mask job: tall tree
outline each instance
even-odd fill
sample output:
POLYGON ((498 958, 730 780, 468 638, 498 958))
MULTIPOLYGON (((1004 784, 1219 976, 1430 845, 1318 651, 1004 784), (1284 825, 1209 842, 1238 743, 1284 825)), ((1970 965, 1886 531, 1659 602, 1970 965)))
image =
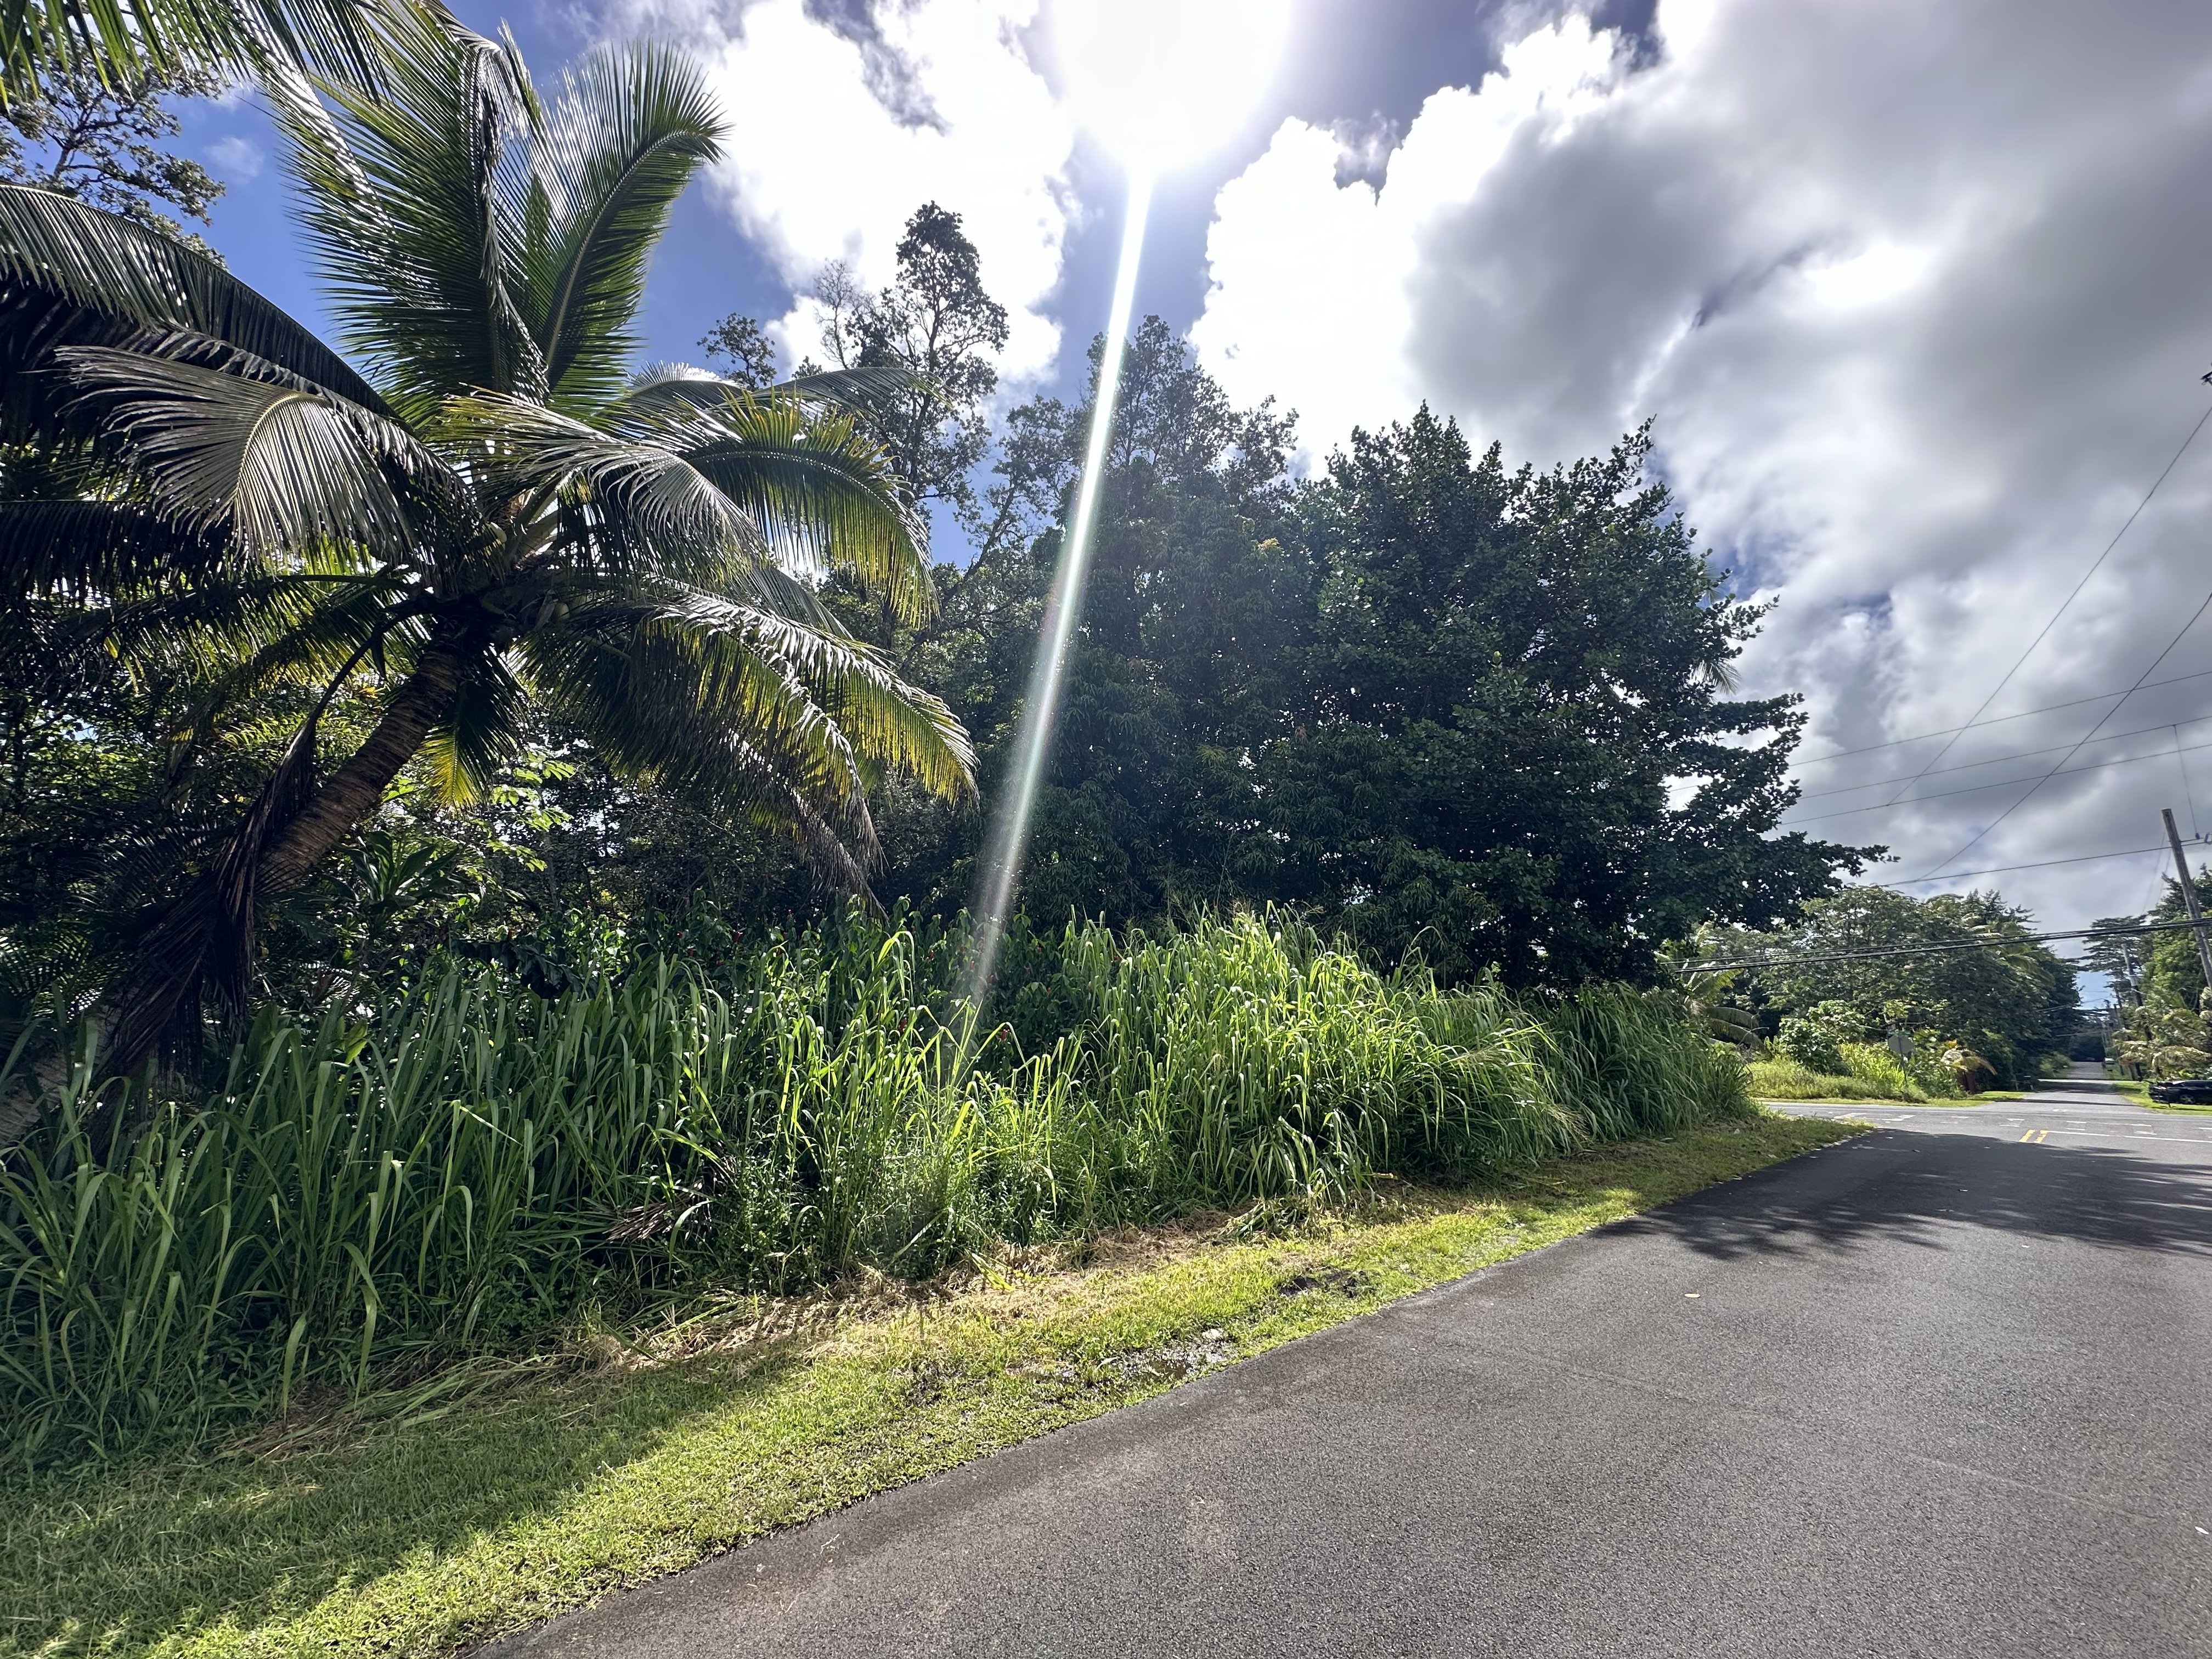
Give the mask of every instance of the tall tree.
POLYGON ((1732 698, 1732 665, 1763 612, 1732 597, 1645 468, 1649 439, 1635 434, 1607 454, 1544 471, 1507 468, 1496 445, 1478 459, 1455 427, 1423 410, 1407 424, 1354 437, 1300 505, 1301 535, 1316 582, 1291 734, 1255 758, 1261 821, 1279 849, 1269 889, 1308 906, 1387 954, 1415 948, 1455 976, 1494 963, 1516 983, 1650 974, 1656 947, 1707 919, 1761 923, 1788 916, 1862 854, 1772 830, 1795 794, 1785 769, 1802 721, 1791 697, 1732 698))
POLYGON ((145 226, 219 263, 220 256, 201 236, 185 228, 173 213, 206 224, 211 206, 225 190, 202 166, 165 148, 181 129, 169 102, 175 98, 211 95, 222 88, 216 76, 187 70, 153 71, 112 86, 83 71, 52 75, 42 89, 12 100, 0 113, 0 182, 31 185, 68 195, 145 226))
POLYGON ((652 45, 593 54, 541 102, 516 52, 425 14, 395 13, 372 36, 379 94, 332 87, 327 105, 280 101, 305 227, 355 366, 210 263, 124 219, 40 191, 0 188, 0 368, 19 433, 85 439, 112 480, 99 490, 0 506, 0 566, 18 593, 72 586, 114 599, 106 637, 118 652, 191 657, 209 668, 179 768, 221 744, 230 710, 272 685, 303 687, 304 708, 242 823, 212 846, 109 994, 118 1060, 142 1060, 204 981, 242 988, 260 902, 301 881, 376 808, 400 769, 420 754, 450 797, 482 790, 515 751, 526 710, 542 705, 584 736, 615 769, 751 808, 801 840, 825 873, 857 888, 877 847, 866 791, 886 769, 903 769, 947 797, 969 788, 967 739, 947 710, 836 624, 803 574, 829 568, 876 587, 908 620, 926 612, 931 592, 910 508, 887 456, 823 382, 763 392, 696 371, 632 374, 632 325, 653 249, 677 195, 718 149, 721 130, 702 72, 678 52, 652 45), (374 724, 333 769, 320 766, 321 721, 334 696, 369 674, 385 685, 374 724))
POLYGON ((1009 337, 1008 313, 983 287, 979 252, 961 228, 961 217, 931 202, 915 210, 897 246, 895 280, 874 295, 864 291, 842 263, 831 264, 817 286, 823 312, 823 343, 840 368, 899 370, 867 399, 867 413, 879 431, 907 492, 918 501, 943 501, 967 520, 974 519, 978 501, 969 476, 990 447, 984 406, 997 387, 996 358, 1009 337))
POLYGON ((2147 963, 2155 936, 2136 932, 2147 918, 2138 915, 2100 918, 2093 924, 2091 935, 2081 951, 2081 964, 2090 971, 2107 975, 2115 1003, 2124 1006, 2136 1005, 2142 1000, 2147 963))
POLYGON ((776 383, 776 348, 756 319, 732 313, 714 326, 699 342, 709 362, 726 364, 728 378, 751 387, 764 388, 776 383))
MULTIPOLYGON (((1049 769, 1036 805, 1022 901, 1047 926, 1075 911, 1127 921, 1246 894, 1227 866, 1251 791, 1240 757, 1280 726, 1286 692, 1281 648, 1298 624, 1303 566, 1269 532, 1282 525, 1291 421, 1273 410, 1237 410, 1159 318, 1147 318, 1127 343, 1096 544, 1049 769)), ((1044 603, 1061 550, 1060 526, 1089 425, 1089 398, 1078 409, 1041 398, 1012 412, 989 507, 995 524, 974 565, 945 582, 944 612, 910 647, 909 672, 941 690, 988 745, 982 771, 997 775, 1017 724, 1044 603)), ((894 833, 895 883, 927 908, 957 908, 971 893, 980 826, 924 811, 927 833, 894 833)), ((1091 392, 1095 398, 1103 341, 1092 342, 1091 392)))

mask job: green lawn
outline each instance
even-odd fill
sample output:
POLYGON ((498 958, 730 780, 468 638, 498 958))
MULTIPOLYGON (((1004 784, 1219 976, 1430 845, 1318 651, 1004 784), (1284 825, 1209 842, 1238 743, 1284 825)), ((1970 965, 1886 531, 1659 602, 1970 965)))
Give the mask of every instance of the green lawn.
POLYGON ((0 1655, 444 1655, 891 1486, 1152 1395, 1212 1365, 1258 1352, 1420 1289, 1855 1133, 1829 1122, 1770 1115, 1558 1162, 1494 1188, 1446 1191, 1395 1184, 1361 1214, 1273 1237, 1212 1219, 1104 1240, 1079 1265, 1035 1251, 958 1287, 860 1285, 842 1298, 740 1305, 636 1348, 604 1336, 578 1341, 578 1353, 489 1378, 475 1398, 374 1424, 341 1415, 216 1455, 12 1478, 0 1495, 0 1655))
POLYGON ((2112 1079, 2112 1085, 2137 1104, 2154 1111, 2186 1115, 2212 1115, 2212 1105, 2159 1103, 2149 1098, 2148 1084, 2127 1079, 2112 1079))

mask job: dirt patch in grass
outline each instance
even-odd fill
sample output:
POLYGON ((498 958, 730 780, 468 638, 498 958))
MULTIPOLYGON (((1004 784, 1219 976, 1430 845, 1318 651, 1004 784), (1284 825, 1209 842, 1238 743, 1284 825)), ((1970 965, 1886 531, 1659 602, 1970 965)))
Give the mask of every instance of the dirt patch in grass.
POLYGON ((431 1377, 415 1394, 325 1409, 210 1455, 61 1471, 0 1483, 0 1655, 446 1655, 896 1484, 1139 1399, 1414 1291, 1855 1133, 1829 1121, 1771 1116, 1613 1147, 1487 1186, 1444 1190, 1395 1182, 1359 1210, 1266 1232, 1218 1215, 1112 1237, 1079 1249, 1006 1252, 960 1281, 919 1286, 880 1279, 799 1299, 729 1298, 655 1331, 586 1332, 564 1352, 431 1377))

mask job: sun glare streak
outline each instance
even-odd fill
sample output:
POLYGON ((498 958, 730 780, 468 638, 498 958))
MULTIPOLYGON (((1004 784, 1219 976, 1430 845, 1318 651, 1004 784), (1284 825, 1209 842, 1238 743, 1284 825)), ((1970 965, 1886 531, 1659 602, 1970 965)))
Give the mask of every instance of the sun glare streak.
POLYGON ((1056 721, 1070 646, 1085 585, 1107 452, 1114 425, 1125 345, 1132 312, 1152 187, 1148 173, 1130 172, 1120 260, 1105 336, 1092 420, 1078 493, 1051 592, 1012 763, 987 848, 984 882, 977 903, 975 936, 963 992, 972 1018, 981 1014, 1018 879, 1030 817, 1056 721))

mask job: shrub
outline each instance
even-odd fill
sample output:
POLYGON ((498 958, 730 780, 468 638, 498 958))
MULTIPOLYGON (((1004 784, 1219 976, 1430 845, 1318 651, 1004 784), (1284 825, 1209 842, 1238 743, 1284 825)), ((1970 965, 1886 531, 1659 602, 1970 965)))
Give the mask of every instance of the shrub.
POLYGON ((335 1011, 307 1024, 264 1014, 206 1098, 139 1098, 100 1076, 91 1050, 43 1093, 37 1127, 0 1160, 0 1406, 18 1456, 93 1451, 283 1408, 307 1381, 360 1392, 471 1353, 526 1346, 592 1305, 629 1317, 726 1285, 787 1291, 865 1266, 923 1276, 994 1242, 1070 1234, 1198 1206, 1341 1199, 1386 1170, 1454 1177, 1752 1108, 1739 1065, 1666 1002, 1605 987, 1532 1011, 1492 985, 1447 994, 1419 970, 1385 977, 1294 926, 1249 915, 1152 938, 1083 926, 1032 951, 1013 997, 1036 1016, 1025 1045, 1001 1024, 971 1051, 947 993, 963 942, 852 921, 775 941, 720 985, 661 960, 540 998, 496 964, 456 968, 356 1022, 335 1011))
POLYGON ((1784 1055, 1753 1062, 1747 1069, 1748 1088, 1758 1098, 1775 1100, 1815 1100, 1823 1099, 1893 1100, 1919 1103, 1928 1098, 1926 1092, 1910 1082, 1901 1083, 1885 1078, 1870 1079, 1846 1073, 1818 1073, 1784 1055))

